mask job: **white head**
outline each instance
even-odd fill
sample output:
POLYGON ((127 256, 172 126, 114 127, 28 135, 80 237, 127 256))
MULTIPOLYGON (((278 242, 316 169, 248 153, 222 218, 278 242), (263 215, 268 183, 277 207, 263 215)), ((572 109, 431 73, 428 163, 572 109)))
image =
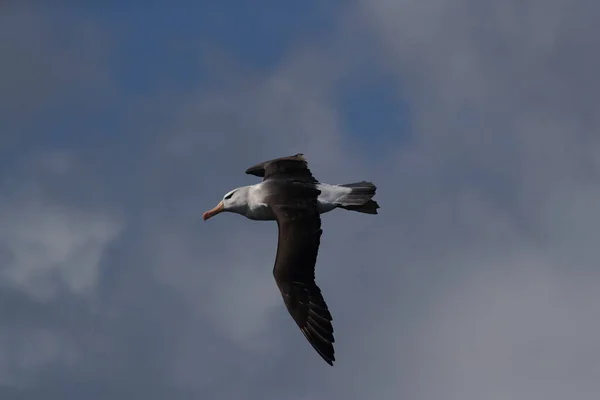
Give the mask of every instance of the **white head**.
POLYGON ((232 212, 244 215, 248 212, 248 202, 249 186, 244 187, 236 188, 227 193, 219 203, 212 209, 203 214, 203 220, 206 220, 222 212, 232 212))

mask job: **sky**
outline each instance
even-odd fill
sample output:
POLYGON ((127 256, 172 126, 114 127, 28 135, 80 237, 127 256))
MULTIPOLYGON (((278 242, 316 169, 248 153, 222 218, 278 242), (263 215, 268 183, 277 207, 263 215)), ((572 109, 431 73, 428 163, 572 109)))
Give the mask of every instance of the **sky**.
POLYGON ((413 0, 268 2, 235 2, 150 2, 142 6, 134 2, 76 3, 10 2, 0 17, 0 399, 25 399, 282 399, 531 400, 596 399, 600 388, 600 208, 600 33, 596 23, 600 6, 590 0, 422 1, 413 0), (243 170, 260 161, 303 152, 315 177, 326 183, 375 182, 380 214, 375 216, 337 210, 325 215, 316 278, 334 318, 337 363, 331 368, 310 347, 287 312, 272 276, 277 236, 276 225, 225 213, 204 223, 200 216, 232 188, 259 182, 243 170))

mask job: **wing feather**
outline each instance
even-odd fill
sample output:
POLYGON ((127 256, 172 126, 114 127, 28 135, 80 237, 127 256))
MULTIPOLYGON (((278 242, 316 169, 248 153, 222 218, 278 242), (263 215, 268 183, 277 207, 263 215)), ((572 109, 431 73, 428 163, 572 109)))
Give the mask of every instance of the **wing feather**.
POLYGON ((273 274, 288 311, 308 341, 320 356, 330 365, 335 361, 333 319, 319 287, 315 281, 315 267, 322 233, 320 216, 317 210, 317 198, 320 192, 315 185, 316 181, 308 168, 304 159, 294 159, 285 158, 261 164, 250 169, 251 173, 264 178, 271 186, 268 191, 270 194, 265 200, 272 210, 276 218, 278 226, 278 242, 273 274))
POLYGON ((301 180, 307 182, 318 183, 309 169, 303 154, 299 153, 292 156, 282 157, 257 164, 249 168, 245 172, 248 174, 260 177, 264 180, 276 178, 301 180))

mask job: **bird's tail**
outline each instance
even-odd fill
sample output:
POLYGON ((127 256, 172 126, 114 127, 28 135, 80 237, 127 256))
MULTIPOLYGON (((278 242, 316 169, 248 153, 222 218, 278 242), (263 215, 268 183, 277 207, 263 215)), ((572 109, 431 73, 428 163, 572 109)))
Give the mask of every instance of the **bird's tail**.
POLYGON ((340 198, 336 200, 339 204, 338 207, 348 210, 371 214, 378 214, 377 209, 380 208, 377 202, 371 199, 376 193, 376 187, 373 183, 365 181, 340 185, 340 186, 352 189, 351 191, 340 198))

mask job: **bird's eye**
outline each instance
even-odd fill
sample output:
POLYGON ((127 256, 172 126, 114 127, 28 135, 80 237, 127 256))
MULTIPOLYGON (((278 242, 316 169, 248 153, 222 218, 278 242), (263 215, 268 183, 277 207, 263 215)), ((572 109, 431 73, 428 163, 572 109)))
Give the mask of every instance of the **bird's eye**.
POLYGON ((235 192, 233 192, 228 194, 223 198, 226 200, 231 198, 234 193, 235 192))

